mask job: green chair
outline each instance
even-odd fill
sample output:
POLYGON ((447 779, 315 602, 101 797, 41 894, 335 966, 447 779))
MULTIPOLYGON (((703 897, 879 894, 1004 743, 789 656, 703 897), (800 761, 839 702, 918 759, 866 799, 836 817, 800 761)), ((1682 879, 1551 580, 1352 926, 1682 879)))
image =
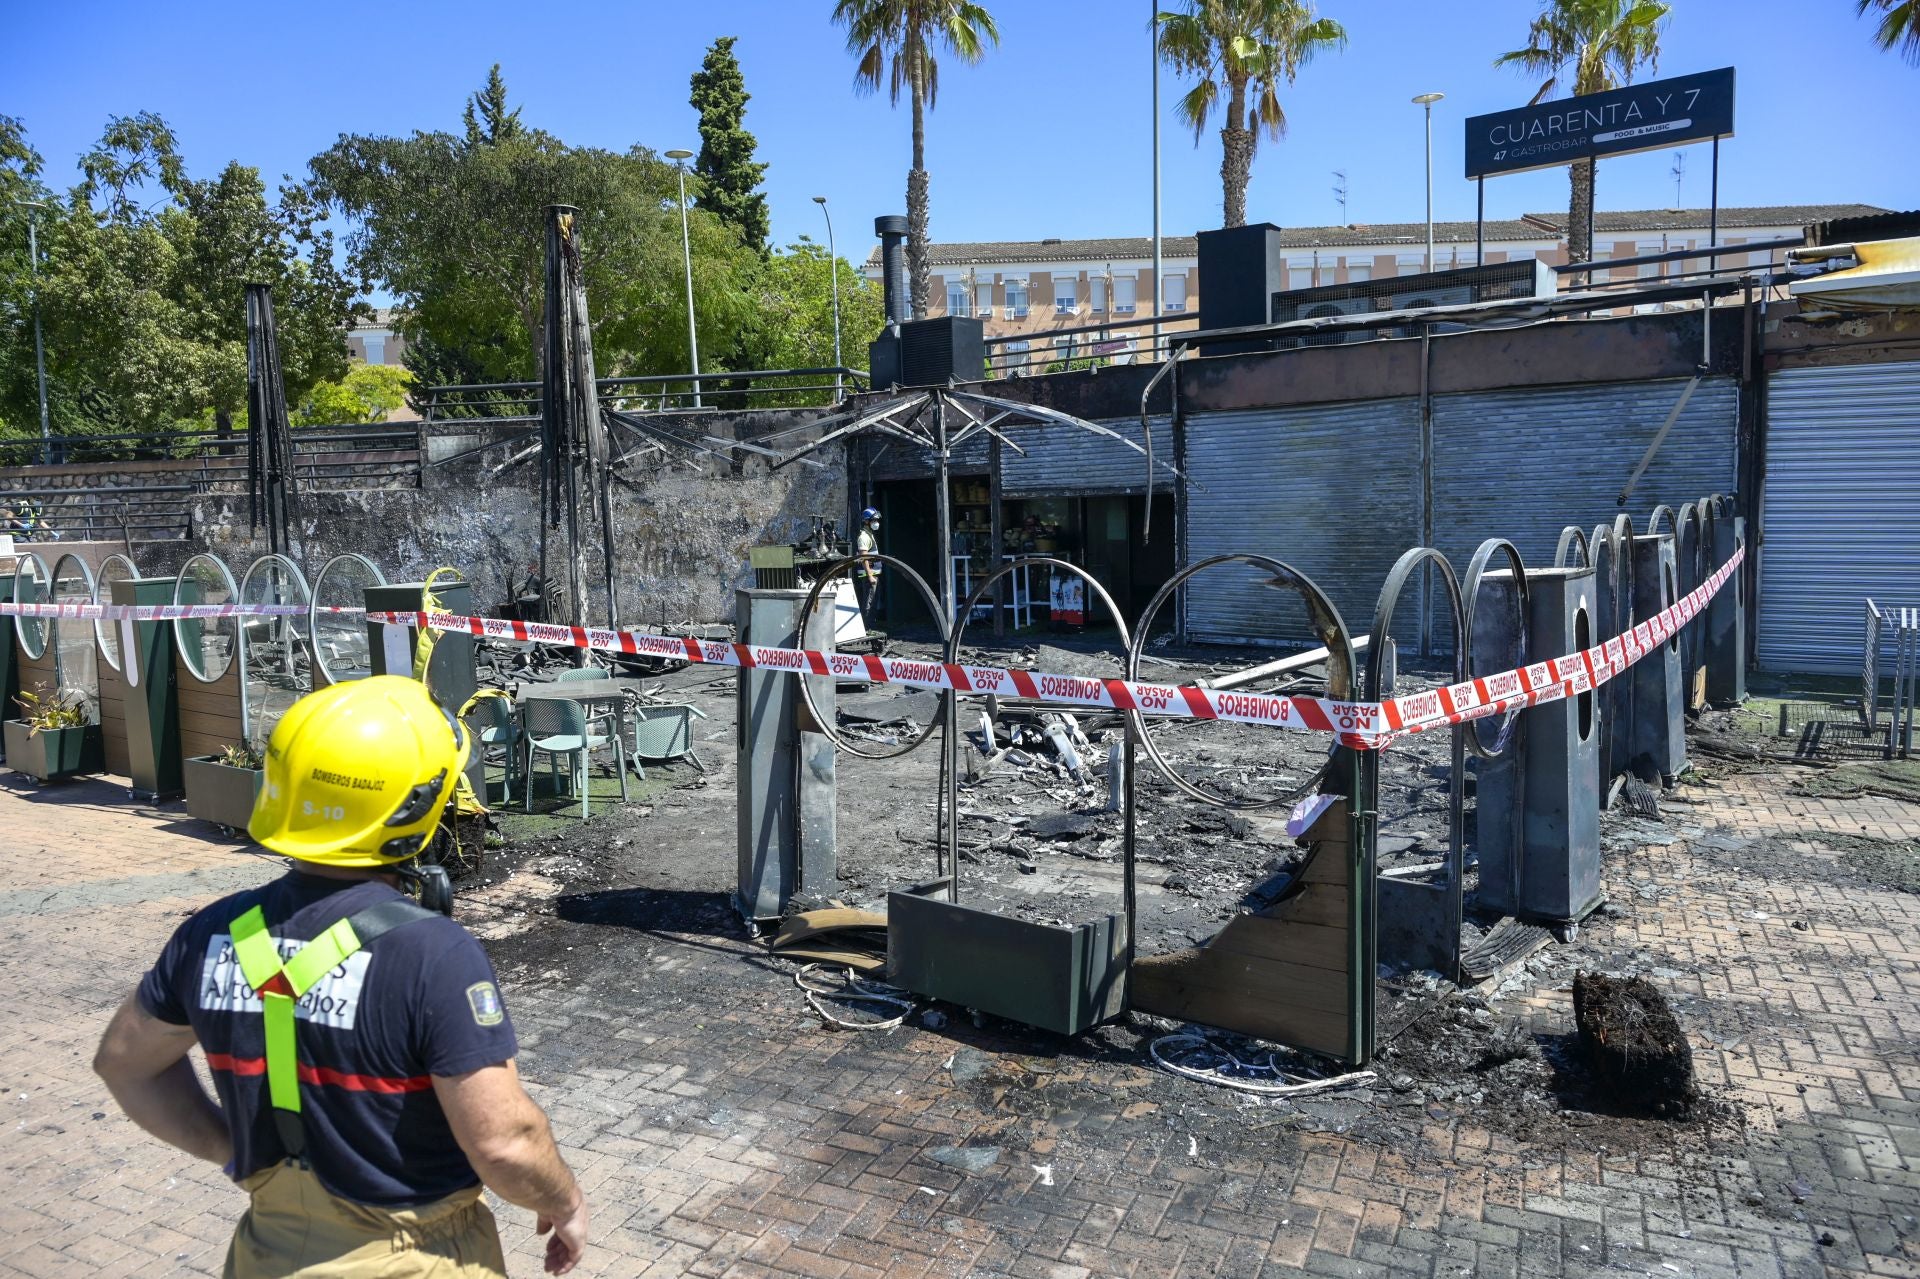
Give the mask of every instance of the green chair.
POLYGON ((558 759, 564 755, 569 761, 569 776, 578 786, 583 821, 589 816, 588 768, 590 752, 611 744, 615 750, 623 803, 628 800, 625 747, 618 734, 593 734, 583 706, 565 699, 533 698, 522 704, 522 725, 525 767, 522 772, 524 811, 530 812, 534 754, 539 753, 549 755, 551 774, 558 783, 558 759))
POLYGON ((486 697, 478 700, 468 715, 469 727, 485 758, 489 752, 497 751, 504 771, 502 797, 502 803, 510 803, 512 786, 519 766, 521 732, 512 703, 504 697, 486 697))
POLYGON ((684 757, 690 760, 702 774, 706 769, 693 746, 691 725, 694 717, 705 719, 705 714, 693 706, 684 704, 650 704, 642 702, 629 707, 634 719, 633 757, 637 765, 647 762, 668 762, 684 757))

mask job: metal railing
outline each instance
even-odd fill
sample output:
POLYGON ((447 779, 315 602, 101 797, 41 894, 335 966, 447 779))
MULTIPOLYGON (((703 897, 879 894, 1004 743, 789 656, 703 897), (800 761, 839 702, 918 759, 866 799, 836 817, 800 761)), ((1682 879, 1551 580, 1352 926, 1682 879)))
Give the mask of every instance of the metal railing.
POLYGON ((0 526, 0 533, 11 533, 18 542, 137 540, 173 540, 189 538, 192 528, 191 498, 197 489, 188 483, 138 487, 72 488, 0 488, 0 507, 15 512, 17 521, 24 505, 37 508, 32 528, 0 526))
POLYGON ((1120 365, 1154 363, 1164 360, 1179 341, 1198 329, 1198 314, 1191 311, 1165 315, 1156 320, 1149 313, 1091 324, 1046 329, 985 338, 985 377, 991 379, 1120 365))
MULTIPOLYGON (((611 408, 632 412, 825 406, 868 387, 868 372, 841 365, 793 369, 728 371, 693 374, 650 375, 597 378, 598 396, 611 408)), ((424 392, 423 422, 428 425, 473 419, 518 419, 536 422, 540 417, 541 383, 536 381, 436 386, 424 392)))
MULTIPOLYGON (((418 485, 420 434, 410 423, 326 425, 294 428, 292 435, 293 460, 300 487, 310 491, 418 485)), ((161 472, 203 492, 215 486, 247 483, 249 442, 246 431, 195 430, 157 433, 107 433, 53 437, 45 446, 57 465, 111 462, 162 463, 161 472)), ((35 466, 41 461, 43 443, 37 439, 0 440, 0 466, 35 466)))
POLYGON ((1904 607, 1882 608, 1870 598, 1865 601, 1865 640, 1863 648, 1861 712, 1868 735, 1878 735, 1882 709, 1889 711, 1884 750, 1885 758, 1908 758, 1911 751, 1917 702, 1920 698, 1920 608, 1904 607), (1890 661, 1883 667, 1881 660, 1883 647, 1890 661), (1883 692, 1883 685, 1891 682, 1890 692, 1883 692))

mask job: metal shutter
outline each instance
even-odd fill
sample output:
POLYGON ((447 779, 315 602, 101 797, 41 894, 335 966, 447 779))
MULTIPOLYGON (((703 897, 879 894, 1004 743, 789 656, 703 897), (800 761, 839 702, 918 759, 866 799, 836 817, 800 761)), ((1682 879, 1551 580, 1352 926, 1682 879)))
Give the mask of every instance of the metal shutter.
MULTIPOLYGON (((1186 418, 1187 563, 1226 552, 1259 553, 1289 564, 1315 581, 1334 601, 1351 634, 1370 628, 1379 588, 1399 554, 1418 540, 1420 500, 1417 399, 1406 399, 1198 414, 1186 418)), ((1221 569, 1201 574, 1188 587, 1187 620, 1191 636, 1202 641, 1317 644, 1295 595, 1263 586, 1261 575, 1247 569, 1221 569)))
MULTIPOLYGON (((1492 535, 1511 540, 1529 567, 1550 567, 1562 528, 1572 523, 1589 532, 1619 514, 1616 497, 1685 389, 1687 378, 1657 381, 1514 390, 1438 396, 1433 399, 1434 533, 1438 547, 1462 575, 1479 544, 1492 535)), ((1733 494, 1736 475, 1738 385, 1731 378, 1712 378, 1697 387, 1624 507, 1640 534, 1656 505, 1692 502, 1714 493, 1733 494)))
POLYGON ((1920 605, 1920 361, 1784 370, 1770 377, 1767 401, 1767 450, 1758 605, 1757 654, 1761 667, 1775 671, 1857 675, 1861 667, 1863 601, 1870 596, 1883 605, 1920 605))
MULTIPOLYGON (((1007 499, 1042 496, 1143 493, 1147 466, 1142 454, 1112 439, 1062 424, 1043 423, 1009 430, 1007 437, 1025 451, 1025 457, 1004 446, 1001 451, 1001 493, 1007 499)), ((1156 492, 1172 492, 1174 453, 1170 418, 1162 414, 1151 419, 1156 492)), ((1140 422, 1137 418, 1104 420, 1099 423, 1137 444, 1142 443, 1140 422)))

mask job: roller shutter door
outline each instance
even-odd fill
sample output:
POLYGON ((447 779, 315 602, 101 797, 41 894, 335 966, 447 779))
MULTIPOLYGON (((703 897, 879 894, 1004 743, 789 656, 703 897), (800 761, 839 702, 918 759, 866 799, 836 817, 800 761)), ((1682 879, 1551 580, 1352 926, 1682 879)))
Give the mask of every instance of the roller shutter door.
MULTIPOLYGON (((1187 562, 1229 552, 1258 553, 1289 564, 1316 582, 1335 602, 1351 634, 1369 629, 1378 591, 1393 563, 1419 536, 1418 400, 1407 398, 1292 408, 1196 414, 1186 420, 1187 562)), ((1266 587, 1252 569, 1224 568, 1200 574, 1188 587, 1187 620, 1191 636, 1201 641, 1315 645, 1303 608, 1292 593, 1266 587)))
POLYGON ((1860 671, 1864 600, 1870 597, 1883 605, 1920 606, 1920 361, 1784 370, 1770 377, 1767 401, 1767 436, 1758 599, 1757 658, 1763 668, 1774 671, 1855 675, 1860 671))
MULTIPOLYGON (((1461 574, 1481 542, 1493 535, 1512 541, 1529 567, 1550 567, 1562 528, 1572 523, 1589 532, 1597 524, 1610 523, 1621 510, 1615 499, 1686 388, 1686 379, 1436 396, 1433 402, 1435 541, 1461 574)), ((1645 531, 1649 515, 1661 503, 1677 506, 1716 493, 1732 494, 1735 481, 1738 396, 1733 378, 1713 378, 1699 383, 1624 507, 1638 533, 1645 531)))
MULTIPOLYGON (((1001 493, 1007 499, 1044 496, 1142 493, 1145 486, 1146 460, 1140 452, 1108 437, 1056 422, 1014 428, 1007 436, 1025 455, 1003 446, 1001 453, 1001 493)), ((1173 473, 1166 468, 1174 462, 1170 419, 1165 414, 1151 419, 1155 474, 1154 492, 1172 492, 1173 473)), ((1143 444, 1139 418, 1103 421, 1099 423, 1135 444, 1143 444)))

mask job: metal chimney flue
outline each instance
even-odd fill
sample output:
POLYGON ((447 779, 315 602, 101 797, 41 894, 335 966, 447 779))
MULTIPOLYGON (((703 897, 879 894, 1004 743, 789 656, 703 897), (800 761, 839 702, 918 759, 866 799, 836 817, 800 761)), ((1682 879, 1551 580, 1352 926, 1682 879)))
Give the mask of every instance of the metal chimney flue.
POLYGON ((874 228, 881 241, 881 260, 883 271, 883 297, 886 320, 890 323, 903 323, 911 318, 905 249, 909 225, 906 215, 887 215, 875 218, 874 228))

